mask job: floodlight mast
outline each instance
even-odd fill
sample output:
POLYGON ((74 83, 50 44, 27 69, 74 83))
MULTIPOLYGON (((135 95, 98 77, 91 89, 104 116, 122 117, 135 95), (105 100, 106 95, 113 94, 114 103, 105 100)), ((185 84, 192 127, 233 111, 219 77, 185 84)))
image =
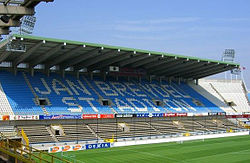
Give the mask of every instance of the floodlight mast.
MULTIPOLYGON (((11 0, 0 0, 0 37, 1 39, 1 35, 8 35, 11 31, 8 29, 11 27, 19 27, 21 23, 20 24, 20 19, 24 16, 33 16, 35 13, 35 7, 41 2, 53 2, 54 0, 11 0)), ((29 27, 28 30, 28 34, 30 30, 30 28, 29 27)))
MULTIPOLYGON (((233 49, 225 49, 224 53, 223 51, 222 59, 220 59, 224 62, 229 62, 233 63, 235 59, 235 50, 233 49)), ((237 77, 237 73, 238 75, 239 71, 233 70, 231 72, 231 82, 232 80, 232 76, 233 74, 236 75, 236 79, 237 77)), ((227 72, 225 72, 225 81, 227 78, 227 72)))

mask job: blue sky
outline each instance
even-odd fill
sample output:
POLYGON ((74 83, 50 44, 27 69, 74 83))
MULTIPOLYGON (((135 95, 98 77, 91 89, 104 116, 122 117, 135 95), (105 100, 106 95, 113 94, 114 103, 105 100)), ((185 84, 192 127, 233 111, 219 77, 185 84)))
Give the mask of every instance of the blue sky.
POLYGON ((250 12, 249 8, 250 4, 249 0, 166 0, 107 0, 103 1, 99 0, 93 0, 89 1, 83 0, 56 0, 52 3, 41 3, 36 9, 37 23, 35 27, 34 35, 99 43, 151 50, 167 52, 191 56, 196 56, 204 58, 220 60, 223 50, 227 48, 234 48, 236 51, 236 61, 246 68, 244 72, 244 77, 250 89, 250 12))

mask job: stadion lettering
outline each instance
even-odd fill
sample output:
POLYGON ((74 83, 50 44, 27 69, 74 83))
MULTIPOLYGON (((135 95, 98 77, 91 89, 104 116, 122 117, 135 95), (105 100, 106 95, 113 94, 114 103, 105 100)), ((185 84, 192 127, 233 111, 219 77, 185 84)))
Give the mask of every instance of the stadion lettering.
MULTIPOLYGON (((96 87, 97 91, 103 94, 108 98, 112 98, 113 103, 117 109, 115 111, 122 112, 128 112, 126 111, 145 113, 150 112, 161 113, 165 111, 162 107, 157 107, 152 100, 148 99, 147 94, 149 93, 155 96, 159 96, 163 98, 163 103, 167 105, 169 109, 175 112, 194 112, 198 111, 192 106, 193 103, 189 102, 191 98, 189 95, 170 85, 166 84, 159 85, 152 83, 144 84, 138 83, 140 86, 132 82, 114 82, 112 81, 108 82, 96 80, 92 80, 91 84, 96 87), (145 89, 146 93, 139 88, 142 87, 145 89), (174 97, 174 100, 171 100, 171 97, 174 97), (173 106, 179 106, 177 108, 173 106)), ((86 84, 79 80, 75 80, 67 79, 60 80, 55 78, 50 79, 44 78, 40 78, 40 80, 31 83, 32 87, 37 95, 42 97, 45 96, 49 99, 55 98, 55 103, 58 103, 58 105, 63 107, 67 111, 74 113, 81 113, 89 111, 89 109, 95 113, 99 113, 101 111, 96 103, 95 94, 92 93, 86 85, 86 84)), ((143 70, 136 71, 134 70, 128 70, 134 72, 134 71, 138 74, 142 73, 143 75, 143 70)), ((58 120, 65 117, 60 117, 58 120)), ((51 117, 44 117, 49 119, 51 117)))

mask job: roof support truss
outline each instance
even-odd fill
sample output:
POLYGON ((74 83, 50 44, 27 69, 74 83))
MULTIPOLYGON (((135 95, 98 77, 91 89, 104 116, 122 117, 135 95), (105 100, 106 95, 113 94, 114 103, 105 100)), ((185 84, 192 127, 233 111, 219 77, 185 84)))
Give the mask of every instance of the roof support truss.
POLYGON ((60 44, 56 46, 51 49, 41 56, 37 58, 36 58, 30 62, 30 67, 34 67, 38 64, 43 62, 57 52, 60 51, 60 50, 63 45, 60 44))
POLYGON ((74 67, 75 70, 79 70, 85 67, 86 68, 87 68, 92 65, 101 61, 102 60, 109 58, 114 55, 115 52, 113 51, 109 52, 107 52, 103 54, 99 54, 99 55, 98 57, 94 57, 86 60, 82 62, 75 66, 74 67))
POLYGON ((60 69, 65 69, 71 66, 73 66, 79 63, 80 63, 85 60, 89 58, 97 55, 99 50, 101 49, 98 48, 96 48, 87 52, 85 52, 76 57, 75 57, 72 59, 71 59, 67 62, 60 65, 60 69))
POLYGON ((186 61, 186 62, 179 65, 168 68, 165 70, 164 70, 158 74, 161 75, 168 76, 169 74, 175 72, 175 70, 177 70, 181 69, 185 67, 193 64, 197 62, 191 61, 186 61))
POLYGON ((22 62, 27 58, 34 52, 43 44, 44 44, 42 41, 38 43, 37 43, 31 48, 26 52, 21 55, 14 60, 13 65, 14 66, 16 66, 22 62))
POLYGON ((82 49, 84 48, 81 46, 77 47, 73 49, 70 49, 69 51, 65 53, 60 57, 47 63, 45 67, 48 68, 50 68, 56 65, 69 58, 73 56, 72 55, 76 53, 82 49))

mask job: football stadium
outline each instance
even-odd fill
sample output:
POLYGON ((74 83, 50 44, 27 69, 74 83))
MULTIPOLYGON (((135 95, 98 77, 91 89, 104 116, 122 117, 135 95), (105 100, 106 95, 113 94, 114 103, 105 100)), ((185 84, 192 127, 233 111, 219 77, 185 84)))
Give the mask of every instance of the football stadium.
MULTIPOLYGON (((243 79, 212 79, 208 77, 228 71, 235 72, 241 70, 241 65, 235 62, 214 60, 175 54, 100 44, 20 34, 11 34, 0 42, 0 159, 4 162, 60 162, 71 163, 108 162, 250 162, 250 140, 250 106, 247 87, 243 79)), ((9 34, 8 30, 9 26, 18 26, 21 16, 34 14, 34 7, 43 1, 24 0, 24 2, 3 0, 0 6, 2 16, 0 23, 0 34, 4 35, 9 34)), ((232 52, 231 48, 225 51, 228 57, 232 52)))

